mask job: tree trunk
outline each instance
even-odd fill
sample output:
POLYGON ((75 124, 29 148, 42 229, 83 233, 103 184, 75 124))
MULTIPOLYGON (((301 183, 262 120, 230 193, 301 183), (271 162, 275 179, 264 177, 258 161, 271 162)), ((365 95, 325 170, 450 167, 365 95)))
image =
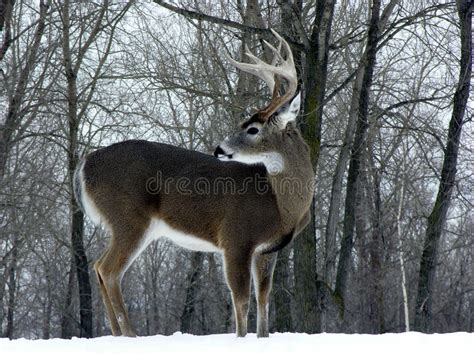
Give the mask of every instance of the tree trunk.
POLYGON ((420 264, 417 297, 416 301, 414 331, 432 332, 432 309, 434 281, 439 242, 449 206, 456 175, 457 158, 465 111, 469 95, 470 83, 472 68, 472 15, 473 3, 468 0, 457 0, 457 6, 460 23, 461 51, 460 70, 457 88, 454 95, 452 116, 449 124, 447 141, 437 197, 433 208, 428 220, 423 251, 420 264))
POLYGON ((329 211, 326 225, 325 242, 325 247, 323 280, 329 284, 332 283, 337 254, 336 241, 336 235, 340 212, 340 207, 343 191, 343 181, 350 155, 358 114, 358 106, 364 70, 364 64, 361 60, 352 89, 352 94, 350 110, 343 143, 337 161, 332 181, 329 211))
POLYGON ((368 189, 367 194, 369 197, 370 205, 373 210, 371 214, 371 227, 372 227, 369 253, 370 257, 370 286, 369 290, 371 310, 372 333, 377 334, 385 333, 384 304, 383 271, 383 267, 382 263, 383 257, 383 242, 384 238, 383 233, 383 222, 382 218, 383 214, 380 186, 381 181, 380 172, 376 170, 375 164, 373 158, 372 148, 370 146, 369 153, 370 169, 372 173, 371 180, 367 187, 372 187, 368 189))
MULTIPOLYGON (((275 322, 274 329, 278 332, 294 332, 294 325, 292 315, 292 297, 291 292, 292 288, 290 258, 291 248, 285 248, 278 253, 278 257, 274 273, 273 289, 275 312, 275 322)), ((298 31, 294 26, 301 21, 301 1, 296 1, 293 5, 286 1, 276 1, 280 8, 281 18, 281 33, 295 42, 299 42, 298 35, 298 31)), ((293 48, 294 59, 299 76, 301 79, 301 63, 302 55, 301 50, 293 48)))
POLYGON ((156 271, 153 271, 152 280, 152 285, 151 283, 152 289, 152 299, 151 301, 152 305, 151 307, 153 311, 152 312, 153 317, 152 321, 153 327, 153 334, 158 334, 160 330, 159 323, 159 307, 158 286, 158 276, 156 271))
MULTIPOLYGON (((21 116, 19 113, 22 105, 29 80, 30 75, 33 70, 37 57, 39 47, 45 28, 45 19, 47 7, 42 0, 39 3, 39 16, 32 42, 22 59, 25 64, 23 68, 19 64, 19 76, 13 91, 10 95, 4 121, 0 125, 0 181, 2 181, 5 174, 6 167, 15 133, 15 131, 20 124, 21 116)), ((13 0, 2 0, 0 3, 0 31, 4 30, 3 39, 0 50, 0 62, 2 61, 7 50, 11 43, 11 25, 14 2, 13 0)), ((6 268, 0 279, 0 333, 4 316, 3 309, 3 305, 5 293, 5 286, 8 284, 12 285, 16 282, 15 275, 10 274, 11 269, 7 266, 6 257, 0 264, 6 268)), ((4 333, 9 337, 13 335, 13 308, 9 307, 14 305, 8 299, 7 306, 7 328, 4 333)), ((18 251, 19 242, 15 239, 12 251, 12 256, 16 259, 18 251)), ((14 290, 9 289, 9 298, 14 300, 14 290)))
POLYGON ((74 263, 71 258, 71 264, 68 273, 68 280, 66 294, 63 306, 61 318, 61 330, 60 337, 64 339, 69 339, 73 336, 72 311, 72 299, 74 283, 74 263))
POLYGON ((273 289, 275 309, 275 330, 278 332, 294 332, 292 317, 291 306, 291 300, 292 298, 290 293, 291 285, 289 263, 289 258, 291 250, 290 248, 284 248, 279 252, 274 274, 274 285, 273 289))
MULTIPOLYGON (((316 169, 319 160, 324 97, 326 86, 329 43, 335 0, 319 0, 316 5, 316 15, 310 40, 310 47, 307 52, 305 70, 306 77, 304 82, 306 94, 304 105, 305 120, 301 125, 302 133, 310 148, 311 159, 316 169)), ((311 221, 294 243, 294 256, 295 290, 297 298, 297 316, 301 321, 301 326, 298 330, 310 333, 321 333, 321 314, 319 304, 321 292, 318 288, 320 284, 317 279, 316 248, 316 234, 314 216, 315 201, 313 197, 311 221)))
MULTIPOLYGON (((41 0, 39 6, 39 17, 34 36, 31 46, 25 55, 26 58, 24 67, 20 71, 19 79, 12 95, 8 103, 8 110, 3 124, 0 124, 0 179, 4 176, 7 161, 14 136, 15 130, 20 125, 20 119, 19 112, 29 80, 30 75, 33 70, 41 40, 44 32, 46 11, 48 6, 41 0)), ((7 1, 7 11, 9 6, 13 7, 13 1, 7 1)))
POLYGON ((47 268, 46 271, 46 278, 47 290, 45 303, 43 307, 43 316, 42 339, 49 339, 50 337, 50 326, 52 310, 53 303, 52 296, 52 292, 51 277, 49 268, 47 268))
POLYGON ((78 204, 73 193, 74 172, 79 161, 78 152, 78 139, 80 124, 77 113, 78 109, 77 86, 77 69, 73 70, 69 33, 70 29, 69 12, 69 1, 65 1, 62 12, 63 16, 63 57, 66 80, 67 80, 67 93, 68 109, 67 113, 69 130, 68 143, 68 169, 71 215, 71 237, 73 257, 75 263, 79 292, 80 332, 80 336, 89 338, 92 337, 93 322, 92 321, 92 298, 88 263, 83 241, 84 229, 84 215, 78 204))
POLYGON ((366 66, 363 77, 359 101, 357 126, 351 153, 351 157, 347 181, 347 189, 345 202, 343 234, 341 242, 339 261, 337 269, 335 291, 335 295, 341 305, 344 306, 344 299, 347 287, 347 280, 353 244, 355 221, 355 214, 357 187, 362 154, 365 143, 368 126, 368 106, 370 89, 372 82, 377 50, 380 9, 380 0, 374 0, 372 4, 371 15, 368 33, 367 45, 365 53, 366 61, 366 66))
POLYGON ((410 329, 409 312, 409 307, 406 276, 405 265, 403 250, 402 227, 402 216, 403 206, 405 198, 405 188, 407 177, 406 165, 407 155, 408 148, 405 147, 405 143, 402 141, 403 149, 403 154, 401 170, 401 175, 400 179, 401 181, 399 201, 398 202, 396 226, 397 236, 398 258, 399 262, 401 279, 400 281, 400 285, 402 292, 403 305, 404 325, 404 331, 409 333, 410 329))
MULTIPOLYGON (((84 232, 83 227, 83 222, 84 216, 73 196, 71 198, 72 220, 71 233, 73 253, 78 283, 79 292, 80 332, 80 337, 90 338, 93 336, 92 331, 93 327, 92 316, 92 296, 88 263, 83 242, 83 236, 84 232)), ((75 165, 75 161, 73 159, 70 163, 70 168, 75 165)))
MULTIPOLYGON (((316 250, 314 218, 312 218, 310 223, 297 238, 294 243, 294 255, 295 289, 296 293, 295 298, 297 308, 297 312, 296 316, 298 320, 295 324, 295 330, 299 332, 311 333, 319 333, 321 324, 319 305, 317 301, 320 293, 317 288, 319 284, 317 280, 316 250)), ((314 201, 311 207, 311 213, 313 216, 314 208, 314 201)))
POLYGON ((9 273, 8 287, 9 293, 8 291, 7 314, 7 322, 6 335, 9 339, 13 339, 15 326, 14 321, 15 308, 16 304, 17 272, 18 250, 18 240, 19 239, 15 238, 12 254, 9 273))
POLYGON ((2 61, 6 53, 12 42, 11 33, 11 23, 13 11, 15 0, 0 0, 0 32, 3 32, 3 39, 0 46, 0 62, 2 61))
MULTIPOLYGON (((237 84, 235 90, 235 94, 233 97, 233 104, 231 107, 231 115, 233 120, 232 125, 237 126, 243 119, 242 115, 246 113, 244 108, 248 108, 248 103, 254 101, 256 96, 261 95, 259 91, 259 80, 255 76, 239 70, 237 84)), ((258 0, 250 0, 246 2, 245 9, 241 2, 238 2, 238 11, 240 12, 242 19, 242 23, 247 26, 253 26, 261 28, 265 28, 266 27, 263 21, 261 8, 258 0)), ((241 58, 245 59, 245 49, 247 45, 250 49, 257 42, 249 32, 242 32, 241 54, 241 58)))
POLYGON ((198 288, 198 282, 202 272, 202 266, 204 258, 204 254, 200 252, 195 252, 192 257, 191 268, 189 276, 189 281, 188 286, 186 292, 186 297, 183 311, 180 319, 181 321, 181 332, 186 333, 192 333, 193 329, 192 327, 196 309, 196 300, 198 288))
POLYGON ((0 336, 6 335, 6 329, 4 333, 2 327, 4 321, 5 314, 4 311, 4 304, 6 296, 7 286, 9 280, 9 276, 10 268, 8 262, 11 257, 10 255, 15 251, 11 249, 5 254, 4 254, 0 260, 0 265, 3 270, 2 274, 0 276, 0 336))
POLYGON ((316 15, 310 40, 310 46, 306 58, 304 88, 305 86, 305 97, 304 106, 305 120, 302 124, 302 133, 310 147, 311 157, 316 168, 319 159, 321 136, 321 127, 323 112, 323 107, 327 76, 327 70, 329 47, 329 40, 331 29, 335 0, 318 0, 316 6, 316 15))

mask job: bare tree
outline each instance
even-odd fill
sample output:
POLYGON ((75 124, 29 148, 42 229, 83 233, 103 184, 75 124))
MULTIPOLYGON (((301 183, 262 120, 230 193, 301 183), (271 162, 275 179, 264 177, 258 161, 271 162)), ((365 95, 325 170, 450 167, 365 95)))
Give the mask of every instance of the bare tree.
MULTIPOLYGON (((4 176, 5 168, 15 131, 19 126, 22 115, 20 110, 28 83, 30 75, 37 59, 39 46, 42 38, 45 26, 46 11, 49 5, 42 0, 39 5, 39 19, 36 28, 32 45, 25 54, 25 65, 20 70, 19 78, 14 91, 10 98, 5 122, 0 125, 0 176, 4 176)), ((6 43, 10 41, 8 38, 10 31, 11 13, 13 10, 13 1, 7 1, 5 6, 6 26, 6 43)))
MULTIPOLYGON (((64 4, 57 4, 62 19, 62 45, 64 72, 67 84, 67 104, 68 136, 67 140, 68 174, 70 191, 72 191, 74 174, 79 158, 80 151, 79 138, 81 123, 94 94, 99 77, 110 52, 114 32, 117 25, 131 5, 131 2, 111 18, 108 18, 109 6, 108 0, 98 8, 91 24, 91 28, 88 34, 83 26, 79 35, 81 41, 78 48, 72 48, 74 40, 71 36, 73 25, 70 18, 73 11, 80 11, 79 7, 72 7, 67 0, 64 4), (106 41, 105 50, 95 70, 87 91, 78 92, 78 76, 87 53, 100 34, 110 25, 111 30, 106 41), (83 97, 81 104, 79 102, 81 96, 83 97)), ((89 267, 84 245, 84 216, 71 192, 70 197, 71 219, 71 235, 72 249, 79 286, 81 337, 92 337, 92 306, 91 289, 89 273, 89 267)))
POLYGON ((344 223, 344 227, 336 279, 336 283, 334 292, 342 304, 344 304, 344 299, 347 288, 347 278, 349 271, 350 258, 353 244, 353 237, 355 225, 355 208, 357 189, 357 185, 363 149, 365 142, 368 125, 368 110, 370 89, 372 82, 377 50, 377 46, 379 38, 378 32, 380 19, 380 10, 381 2, 377 0, 372 2, 370 22, 367 36, 366 57, 365 62, 366 66, 364 71, 358 105, 358 119, 351 153, 351 157, 347 181, 347 190, 345 202, 344 223))
POLYGON ((3 32, 3 37, 0 48, 0 62, 2 61, 7 51, 10 46, 12 41, 11 32, 11 26, 12 16, 13 12, 14 0, 2 0, 0 3, 0 32, 3 32))
POLYGON ((469 93, 472 68, 472 14, 473 6, 472 2, 459 0, 457 6, 460 27, 461 51, 459 78, 453 100, 453 111, 449 125, 447 141, 444 153, 444 158, 437 197, 431 213, 428 219, 424 244, 420 265, 417 297, 416 302, 414 330, 428 332, 432 332, 432 309, 434 280, 440 239, 450 203, 452 192, 455 182, 459 147, 469 93))

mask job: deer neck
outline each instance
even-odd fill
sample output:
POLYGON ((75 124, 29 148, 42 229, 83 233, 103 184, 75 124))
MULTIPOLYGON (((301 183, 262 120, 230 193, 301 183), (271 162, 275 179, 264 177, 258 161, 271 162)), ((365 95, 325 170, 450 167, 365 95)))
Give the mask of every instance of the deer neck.
POLYGON ((277 202, 283 224, 287 226, 291 230, 303 217, 310 207, 314 191, 314 174, 311 163, 309 158, 303 157, 302 162, 297 158, 295 162, 287 158, 285 168, 280 173, 273 175, 268 175, 274 192, 277 198, 277 202))

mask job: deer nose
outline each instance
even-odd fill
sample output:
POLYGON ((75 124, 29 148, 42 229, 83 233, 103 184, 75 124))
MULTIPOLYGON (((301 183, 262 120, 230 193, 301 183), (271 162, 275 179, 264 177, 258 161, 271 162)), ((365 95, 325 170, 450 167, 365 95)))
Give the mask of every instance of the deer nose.
POLYGON ((233 153, 227 153, 220 147, 222 146, 218 146, 215 150, 214 152, 214 156, 219 159, 222 160, 232 160, 233 156, 233 153))
POLYGON ((219 146, 218 145, 214 152, 214 156, 218 158, 220 156, 226 155, 225 154, 225 153, 223 149, 219 146))

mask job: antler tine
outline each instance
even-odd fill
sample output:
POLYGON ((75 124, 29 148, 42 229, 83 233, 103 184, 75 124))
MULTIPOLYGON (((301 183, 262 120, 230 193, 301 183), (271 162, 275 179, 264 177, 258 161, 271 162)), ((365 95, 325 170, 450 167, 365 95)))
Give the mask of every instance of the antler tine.
POLYGON ((246 48, 245 54, 255 63, 253 64, 249 63, 239 62, 230 57, 227 53, 225 54, 227 58, 231 63, 233 65, 241 70, 249 73, 258 77, 264 81, 268 87, 271 93, 273 92, 275 85, 274 74, 270 72, 262 70, 263 65, 269 65, 256 57, 246 48))
MULTIPOLYGON (((271 65, 274 66, 276 66, 277 63, 279 58, 278 57, 274 55, 272 61, 271 65)), ((282 46, 281 40, 278 45, 277 52, 280 53, 281 49, 281 44, 282 46)), ((280 57, 281 59, 281 56, 280 57)))
POLYGON ((271 29, 271 31, 279 41, 278 52, 274 47, 269 44, 267 44, 274 53, 278 53, 278 56, 281 62, 280 66, 274 68, 273 72, 287 80, 288 84, 286 92, 283 96, 279 97, 274 94, 272 100, 268 106, 262 111, 263 117, 267 120, 280 108, 292 98, 296 92, 297 88, 297 75, 292 52, 289 45, 275 30, 271 29), (284 46, 287 53, 286 60, 283 60, 280 51, 282 43, 284 46))
POLYGON ((245 63, 236 61, 226 54, 226 56, 231 63, 238 68, 244 71, 252 74, 264 80, 272 93, 272 99, 268 106, 259 111, 262 119, 267 120, 280 108, 293 97, 297 89, 297 75, 292 52, 288 43, 275 31, 272 28, 271 31, 279 41, 278 49, 266 41, 264 41, 265 45, 273 52, 274 56, 271 64, 266 63, 250 52, 246 45, 245 55, 254 63, 245 63), (275 85, 275 75, 280 76, 288 81, 288 86, 286 92, 283 96, 278 96, 278 89, 279 85, 275 85), (285 48, 286 52, 286 61, 281 54, 281 50, 282 44, 285 48), (277 65, 279 61, 281 65, 277 65))
POLYGON ((265 40, 263 41, 267 47, 271 49, 271 50, 274 54, 272 62, 272 66, 275 66, 278 62, 279 61, 283 63, 284 61, 283 57, 282 57, 280 52, 281 48, 281 41, 279 44, 278 49, 277 49, 268 42, 265 40))
MULTIPOLYGON (((282 63, 280 67, 287 71, 291 78, 296 80, 297 78, 293 55, 290 47, 287 41, 285 41, 275 30, 271 29, 271 31, 279 41, 278 51, 271 45, 268 42, 267 44, 272 50, 278 56, 282 63), (283 61, 281 54, 281 47, 282 43, 284 45, 287 53, 287 59, 283 61)), ((289 80, 291 79, 287 77, 283 75, 285 79, 289 80)))

